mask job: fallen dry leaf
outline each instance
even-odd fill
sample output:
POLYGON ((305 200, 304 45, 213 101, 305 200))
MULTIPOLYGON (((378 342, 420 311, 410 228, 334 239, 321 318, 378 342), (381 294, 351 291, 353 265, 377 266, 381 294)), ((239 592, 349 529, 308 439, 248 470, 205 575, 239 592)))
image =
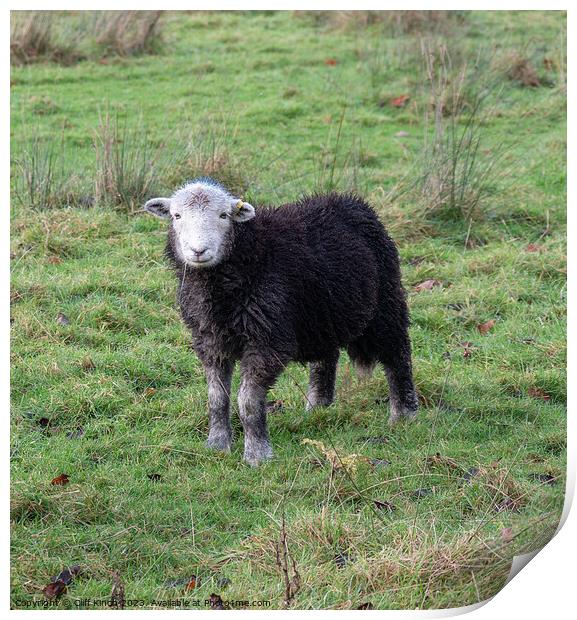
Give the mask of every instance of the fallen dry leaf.
POLYGON ((80 565, 73 565, 64 569, 63 569, 59 575, 51 578, 51 582, 62 581, 65 585, 69 585, 72 582, 73 578, 80 574, 81 570, 80 565))
POLYGON ((370 461, 368 457, 357 454, 339 454, 335 449, 327 449, 321 441, 313 440, 305 437, 300 443, 304 445, 309 445, 319 450, 330 464, 334 471, 343 470, 349 473, 354 473, 360 463, 369 463, 370 461))
POLYGON ((145 391, 144 395, 145 395, 146 398, 149 398, 155 395, 157 390, 156 389, 152 387, 148 387, 145 391))
POLYGON ((58 598, 66 591, 67 587, 80 572, 81 568, 79 565, 74 565, 64 569, 58 576, 51 578, 51 583, 44 587, 42 591, 46 599, 50 600, 58 598))
POLYGON ((533 480, 542 483, 542 484, 555 485, 557 481, 557 477, 550 473, 533 473, 528 476, 533 480))
POLYGON ((81 363, 82 369, 85 371, 90 371, 96 369, 95 365, 92 360, 89 356, 85 356, 82 360, 81 363))
POLYGON ((42 591, 46 599, 51 600, 60 597, 66 590, 66 585, 61 581, 57 581, 51 583, 44 587, 42 591))
POLYGON ((357 608, 357 610, 372 610, 374 609, 374 605, 370 602, 365 602, 367 603, 361 603, 357 608))
POLYGON ((542 389, 538 387, 530 387, 528 390, 528 395, 534 398, 543 400, 544 401, 550 401, 550 395, 548 394, 542 389))
POLYGON ((529 243, 525 248, 526 251, 532 253, 539 253, 545 251, 544 247, 534 243, 529 243))
POLYGON ((185 587, 185 590, 190 591, 194 590, 199 584, 200 582, 196 575, 192 575, 185 587))
POLYGON ((70 324, 70 320, 68 318, 64 313, 60 312, 56 317, 56 321, 59 325, 66 326, 70 324))
POLYGON ((513 531, 511 527, 506 527, 508 528, 504 528, 501 532, 501 539, 504 543, 508 543, 512 541, 514 536, 513 535, 513 531))
POLYGON ((69 483, 69 476, 66 474, 62 473, 51 481, 51 485, 65 485, 69 483))
POLYGON ((210 596, 209 601, 210 607, 211 609, 222 610, 224 609, 224 604, 222 599, 220 595, 213 593, 210 596))
POLYGON ((495 326, 496 322, 494 319, 490 319, 484 323, 477 325, 477 328, 480 334, 484 335, 486 334, 495 326))
POLYGON ((440 286, 442 286, 442 283, 438 280, 434 279, 431 279, 424 281, 419 284, 415 286, 415 292, 419 292, 427 290, 431 290, 435 287, 440 286))
POLYGON ((54 255, 47 257, 47 262, 50 264, 60 264, 62 263, 62 259, 59 257, 54 255))
POLYGON ((334 66, 337 64, 337 60, 334 58, 329 58, 325 60, 325 65, 330 66, 334 66))
POLYGON ((465 473, 462 477, 463 484, 464 483, 472 484, 472 480, 476 477, 481 473, 480 469, 476 467, 470 467, 465 473))
POLYGON ((387 501, 378 500, 374 500, 374 506, 379 510, 384 510, 388 512, 392 512, 396 510, 396 507, 391 503, 387 501))
POLYGON ((509 497, 505 497, 502 501, 498 502, 494 507, 496 512, 502 512, 506 511, 519 512, 519 507, 518 503, 513 499, 509 497))
POLYGON ((345 567, 346 564, 350 561, 350 557, 348 553, 345 551, 341 552, 339 552, 334 556, 334 560, 337 567, 337 568, 341 569, 345 567))
POLYGON ((78 427, 74 430, 69 432, 66 435, 68 439, 75 439, 79 438, 83 436, 85 431, 82 427, 78 427))
POLYGON ((266 413, 269 414, 273 414, 280 411, 284 408, 284 404, 283 400, 275 400, 271 401, 266 402, 266 413))
POLYGON ((229 586, 232 583, 230 579, 226 577, 216 577, 216 585, 220 588, 225 588, 229 586))
POLYGON ((428 466, 435 466, 439 465, 441 466, 445 466, 451 469, 462 469, 455 460, 449 457, 443 456, 438 452, 436 454, 431 456, 427 457, 426 462, 428 466))
POLYGON ((418 500, 427 496, 434 492, 433 491, 433 490, 429 488, 421 488, 417 489, 411 493, 411 497, 416 500, 418 500))
POLYGON ((390 104, 394 107, 401 108, 406 106, 410 99, 410 95, 404 94, 399 96, 392 99, 390 104))

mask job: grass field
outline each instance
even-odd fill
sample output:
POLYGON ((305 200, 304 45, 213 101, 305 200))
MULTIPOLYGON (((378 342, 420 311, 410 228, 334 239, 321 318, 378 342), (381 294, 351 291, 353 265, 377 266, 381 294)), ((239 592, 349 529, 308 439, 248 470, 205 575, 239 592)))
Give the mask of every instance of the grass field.
POLYGON ((514 554, 545 544, 558 524, 564 497, 566 441, 566 169, 565 16, 562 12, 466 13, 413 26, 408 20, 363 20, 356 16, 280 12, 168 13, 162 16, 162 42, 152 55, 95 57, 65 66, 48 61, 13 67, 11 76, 12 204, 11 290, 12 442, 12 607, 21 608, 46 601, 42 589, 65 567, 80 564, 83 570, 51 606, 74 609, 85 599, 111 601, 121 606, 121 582, 127 607, 202 604, 214 593, 225 601, 269 601, 270 608, 453 608, 486 599, 501 589, 514 554), (277 204, 319 189, 355 189, 369 198, 398 243, 411 311, 415 377, 422 405, 416 422, 388 429, 387 383, 381 371, 362 383, 342 355, 334 406, 305 413, 306 368, 291 365, 271 392, 270 399, 280 401, 268 419, 276 459, 255 470, 242 463, 242 427, 233 413, 236 442, 230 456, 206 450, 206 389, 203 374, 175 308, 175 282, 163 259, 165 225, 140 211, 139 184, 125 180, 121 193, 96 188, 105 142, 127 147, 126 171, 157 170, 142 192, 149 196, 168 192, 188 177, 210 172, 256 205, 277 204), (475 114, 478 166, 492 165, 470 218, 443 205, 433 210, 422 177, 437 178, 423 155, 430 146, 431 91, 423 67, 422 47, 435 51, 445 42, 452 59, 451 75, 469 58, 463 83, 464 117, 482 94, 484 111, 475 114), (357 453, 356 466, 344 469, 304 439, 317 440, 343 457, 357 453), (26 172, 46 178, 49 160, 54 183, 43 193, 23 181, 26 172), (287 552, 289 594, 283 570, 283 549, 287 552), (436 280, 431 290, 418 290, 417 284, 436 280), (69 484, 50 484, 64 472, 69 484))

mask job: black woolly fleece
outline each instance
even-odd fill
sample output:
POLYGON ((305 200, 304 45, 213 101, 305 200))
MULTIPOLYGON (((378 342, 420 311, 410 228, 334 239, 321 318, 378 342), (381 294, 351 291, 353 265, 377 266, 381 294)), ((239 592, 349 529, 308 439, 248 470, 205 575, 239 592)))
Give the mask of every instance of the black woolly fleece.
POLYGON ((272 356, 284 365, 290 361, 307 362, 328 358, 336 349, 347 348, 354 361, 367 364, 377 361, 393 366, 399 358, 410 365, 410 345, 407 334, 409 319, 405 295, 401 282, 398 252, 372 208, 362 199, 352 194, 332 194, 306 197, 295 203, 283 205, 275 209, 257 209, 255 218, 245 223, 233 223, 224 259, 217 266, 197 269, 185 266, 177 257, 174 247, 174 232, 170 224, 166 253, 178 275, 178 301, 184 322, 192 330, 194 347, 202 361, 217 362, 225 358, 237 360, 246 355, 272 356))

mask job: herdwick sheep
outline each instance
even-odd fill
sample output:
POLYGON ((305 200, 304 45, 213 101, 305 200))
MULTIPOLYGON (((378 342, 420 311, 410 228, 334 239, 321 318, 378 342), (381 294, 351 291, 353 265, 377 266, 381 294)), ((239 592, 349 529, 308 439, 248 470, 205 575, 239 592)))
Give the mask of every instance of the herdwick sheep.
POLYGON ((235 362, 240 361, 241 383, 238 395, 239 412, 244 431, 244 459, 253 466, 273 456, 266 421, 266 394, 289 361, 311 364, 306 408, 332 404, 339 350, 345 347, 359 374, 369 375, 377 362, 384 366, 390 389, 390 423, 416 416, 417 401, 412 378, 408 309, 401 280, 397 248, 368 204, 353 194, 316 195, 273 209, 254 209, 211 179, 201 178, 182 186, 169 198, 151 198, 144 208, 156 216, 170 220, 166 253, 178 276, 178 297, 182 319, 192 332, 194 348, 204 368, 208 385, 209 430, 207 446, 228 452, 231 447, 230 400, 231 378, 235 362))

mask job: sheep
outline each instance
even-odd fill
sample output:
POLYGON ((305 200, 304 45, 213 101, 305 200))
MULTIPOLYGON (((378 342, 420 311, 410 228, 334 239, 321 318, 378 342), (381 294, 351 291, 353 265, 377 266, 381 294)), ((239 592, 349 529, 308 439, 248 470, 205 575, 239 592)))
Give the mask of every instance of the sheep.
POLYGON ((345 348, 359 375, 368 376, 378 362, 384 367, 390 388, 390 424, 415 417, 418 405, 412 375, 408 309, 402 284, 397 248, 370 206, 356 195, 334 193, 310 196, 274 209, 256 209, 210 178, 201 178, 185 184, 170 197, 147 200, 144 210, 170 221, 165 253, 178 277, 178 299, 182 319, 192 333, 194 349, 204 368, 208 387, 209 432, 207 446, 216 450, 231 451, 232 437, 230 418, 231 379, 236 361, 240 362, 241 383, 238 395, 239 413, 244 432, 244 460, 254 466, 273 456, 266 420, 266 395, 289 361, 311 365, 306 409, 333 403, 337 364, 340 350, 345 348))

